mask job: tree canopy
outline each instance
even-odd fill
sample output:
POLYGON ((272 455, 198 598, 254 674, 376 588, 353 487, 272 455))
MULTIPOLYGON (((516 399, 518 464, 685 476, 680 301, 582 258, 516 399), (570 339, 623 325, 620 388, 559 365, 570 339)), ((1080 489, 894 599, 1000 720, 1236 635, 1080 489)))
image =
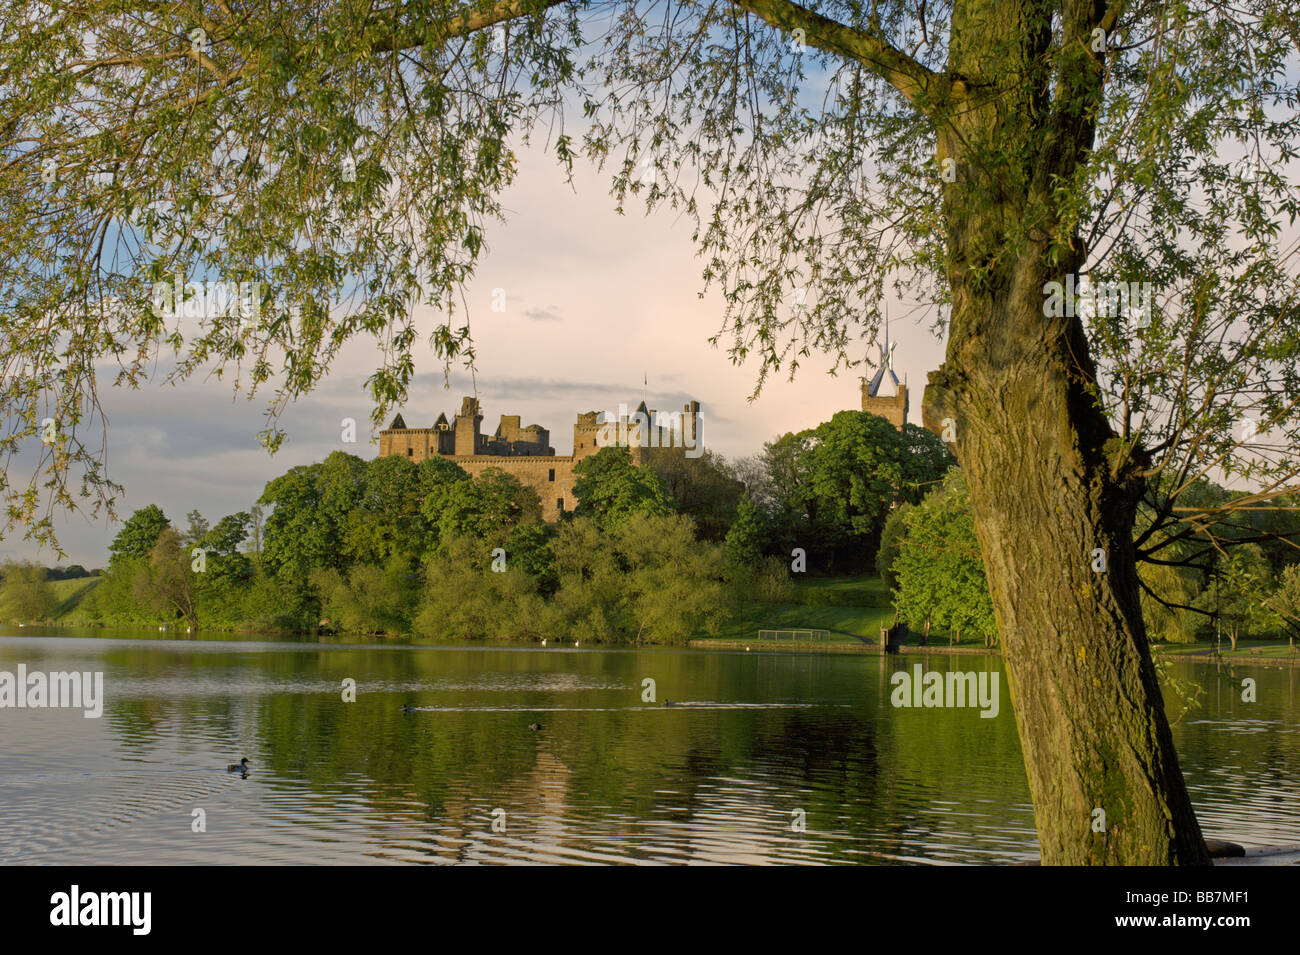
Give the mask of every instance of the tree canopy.
POLYGON ((583 0, 290 0, 272 5, 16 0, 0 28, 0 316, 0 450, 7 521, 48 542, 59 509, 112 506, 117 491, 105 471, 98 389, 103 380, 136 387, 160 365, 170 381, 217 370, 244 388, 270 390, 265 443, 277 447, 283 403, 311 390, 348 339, 373 336, 383 357, 368 383, 378 423, 412 380, 416 300, 439 310, 428 338, 444 362, 474 359, 463 289, 473 274, 525 138, 543 133, 564 177, 580 156, 609 169, 616 206, 670 207, 693 224, 704 286, 720 290, 725 310, 713 340, 757 368, 757 385, 820 352, 847 366, 874 337, 887 291, 905 296, 948 337, 945 364, 930 376, 923 403, 926 423, 946 430, 967 478, 1007 661, 1045 861, 1206 862, 1208 858, 1177 764, 1142 624, 1136 561, 1211 516, 1182 495, 1209 471, 1250 488, 1232 508, 1265 507, 1295 485, 1300 468, 1300 322, 1295 321, 1298 246, 1287 242, 1300 200, 1286 173, 1300 143, 1293 0, 1111 0, 838 0, 593 5, 583 0), (1082 840, 1074 810, 1112 799, 1106 839, 1082 840), (27 484, 9 464, 22 453, 37 461, 27 484), (1139 502, 1153 515, 1136 543, 1131 532, 1139 502), (1128 762, 1110 758, 1116 737, 1131 743, 1128 762), (1095 549, 1110 555, 1105 575, 1089 569, 1095 549))
POLYGON ((938 437, 915 425, 905 423, 901 430, 876 414, 846 409, 813 428, 786 434, 766 444, 759 460, 761 470, 750 496, 766 503, 768 550, 788 553, 792 547, 802 547, 818 568, 871 566, 886 516, 897 503, 917 503, 957 462, 938 437))
POLYGON ((905 531, 890 571, 897 581, 894 593, 896 607, 911 629, 921 632, 928 624, 960 634, 982 637, 989 644, 996 639, 996 626, 987 581, 975 533, 969 491, 960 471, 954 469, 941 485, 917 505, 909 509, 903 519, 905 531))
POLYGON ((663 480, 655 470, 633 465, 629 449, 621 446, 604 447, 595 454, 579 462, 574 468, 575 479, 573 490, 578 499, 575 515, 590 518, 601 527, 612 527, 634 515, 663 516, 674 512, 674 501, 663 480))
POLYGON ((125 522, 109 547, 110 565, 124 560, 143 559, 149 556, 161 534, 170 527, 170 523, 160 508, 151 504, 134 512, 125 522))

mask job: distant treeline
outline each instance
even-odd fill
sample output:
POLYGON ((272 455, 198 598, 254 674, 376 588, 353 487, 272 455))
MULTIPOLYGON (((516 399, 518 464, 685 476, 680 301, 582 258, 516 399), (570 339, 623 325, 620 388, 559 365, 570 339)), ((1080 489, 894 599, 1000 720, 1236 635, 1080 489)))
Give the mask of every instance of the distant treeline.
MULTIPOLYGON (((56 567, 40 568, 44 573, 44 580, 51 581, 77 579, 100 576, 105 572, 99 568, 88 570, 77 563, 66 568, 56 567)), ((0 565, 0 583, 4 578, 6 570, 19 562, 10 562, 0 565)))
POLYGON ((695 459, 661 454, 645 467, 634 466, 626 448, 606 448, 577 465, 573 490, 580 504, 556 524, 543 523, 537 493, 498 469, 473 477, 447 459, 361 458, 338 451, 317 464, 294 468, 268 483, 256 506, 210 523, 196 510, 178 528, 153 504, 130 515, 110 547, 109 568, 77 611, 85 621, 105 624, 291 630, 319 628, 422 636, 670 642, 717 630, 748 605, 789 599, 793 572, 845 572, 872 567, 885 517, 898 502, 918 502, 954 462, 937 437, 910 424, 900 431, 878 416, 846 410, 814 429, 779 437, 753 458, 729 463, 712 452, 695 459))

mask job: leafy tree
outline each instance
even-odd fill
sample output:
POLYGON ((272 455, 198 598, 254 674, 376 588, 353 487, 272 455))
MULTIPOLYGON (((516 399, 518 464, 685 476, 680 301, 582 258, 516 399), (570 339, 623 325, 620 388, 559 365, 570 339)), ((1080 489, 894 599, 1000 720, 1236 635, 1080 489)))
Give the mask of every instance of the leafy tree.
POLYGON ((768 556, 761 561, 754 571, 752 582, 752 592, 759 602, 768 604, 793 602, 796 594, 796 588, 787 561, 777 556, 768 556))
POLYGON ((137 601, 135 594, 135 582, 149 559, 143 558, 126 558, 110 564, 99 583, 90 594, 85 605, 90 618, 102 624, 127 625, 155 621, 156 617, 146 604, 137 601))
POLYGON ((840 560, 860 565, 875 548, 885 517, 896 501, 918 501, 955 462, 938 438, 912 425, 905 425, 901 432, 877 414, 844 410, 814 429, 781 438, 765 447, 772 485, 785 489, 776 522, 782 545, 798 545, 821 557, 822 566, 830 567, 840 560))
POLYGON ((20 621, 38 621, 45 618, 53 608, 56 602, 53 590, 48 584, 46 569, 32 562, 9 561, 0 567, 0 606, 10 618, 20 621))
POLYGON ((808 473, 810 462, 809 452, 812 447, 814 438, 810 429, 799 433, 787 433, 764 445, 761 460, 767 479, 766 484, 772 496, 772 513, 784 515, 798 514, 802 518, 811 521, 816 516, 807 512, 807 505, 812 496, 808 486, 810 479, 808 473))
POLYGON ((575 478, 573 490, 579 501, 574 515, 590 518, 603 528, 611 528, 637 513, 653 516, 665 516, 673 512, 674 502, 662 480, 655 471, 632 464, 629 449, 621 446, 604 447, 595 454, 579 462, 574 469, 575 478))
POLYGON ((995 619, 979 545, 975 533, 970 494, 961 471, 953 469, 942 485, 909 511, 904 519, 905 532, 892 568, 898 583, 894 591, 896 608, 913 630, 928 629, 928 623, 948 629, 959 637, 963 633, 981 637, 987 646, 995 642, 997 634, 995 619))
POLYGON ((421 509, 424 495, 418 465, 406 458, 395 456, 382 456, 367 462, 363 471, 360 498, 343 519, 343 548, 350 561, 370 565, 382 565, 394 556, 413 562, 421 559, 429 542, 430 529, 421 509))
POLYGON ((1153 507, 1151 531, 1192 527, 1203 518, 1177 501, 1191 479, 1213 465, 1270 497, 1293 485, 1300 470, 1297 277, 1281 228, 1300 208, 1283 166, 1297 151, 1294 17, 1289 0, 1166 3, 1081 0, 824 1, 814 9, 785 0, 594 7, 565 0, 487 0, 472 7, 413 0, 378 16, 366 5, 305 2, 203 8, 206 37, 191 39, 196 8, 141 3, 57 5, 15 0, 0 30, 0 201, 6 254, 0 261, 0 366, 17 370, 0 382, 3 454, 53 430, 34 464, 50 496, 0 470, 7 517, 48 539, 50 509, 114 504, 97 435, 99 368, 137 385, 164 345, 181 354, 171 379, 238 366, 238 382, 274 390, 266 444, 279 446, 276 413, 315 384, 350 336, 381 335, 383 364, 369 380, 378 424, 416 374, 413 298, 442 310, 431 344, 446 363, 473 356, 468 323, 453 318, 517 166, 512 144, 579 102, 587 129, 552 140, 564 176, 580 153, 612 168, 614 201, 671 207, 692 218, 706 283, 718 286, 726 310, 717 337, 736 361, 756 360, 760 383, 822 349, 842 365, 878 327, 888 284, 921 300, 947 338, 947 359, 924 391, 923 420, 950 423, 985 547, 1044 862, 1209 863, 1179 768, 1142 622, 1136 564, 1150 538, 1132 534, 1140 500, 1153 507), (154 312, 155 285, 202 275, 266 282, 260 313, 209 315, 191 328, 154 312), (1138 285, 1129 307, 1062 292, 1084 274, 1138 285), (1095 839, 1077 813, 1107 804, 1108 837, 1095 839), (1171 475, 1164 496, 1152 493, 1151 473, 1171 475), (1109 556, 1105 575, 1090 569, 1097 548, 1109 556))
POLYGON ((183 618, 193 629, 199 626, 195 581, 190 555, 183 542, 181 535, 174 528, 168 527, 160 534, 149 555, 148 561, 142 566, 134 581, 134 592, 136 597, 166 619, 183 618))
POLYGON ((931 490, 943 481, 949 470, 957 464, 955 457, 939 437, 923 428, 905 422, 900 433, 901 443, 900 454, 902 474, 901 485, 898 490, 898 496, 905 503, 917 503, 931 490))
POLYGON ((453 482, 447 489, 439 514, 438 533, 440 538, 466 536, 488 543, 492 548, 503 545, 516 525, 541 522, 540 498, 535 490, 522 484, 516 477, 496 468, 487 468, 474 480, 453 482))
POLYGON ((239 512, 222 518, 194 543, 194 547, 201 548, 205 555, 205 570, 200 583, 200 589, 214 590, 232 596, 253 577, 254 565, 241 548, 248 536, 251 517, 248 512, 239 512))
POLYGON ((895 590, 898 585, 897 576, 894 572, 894 564, 900 551, 901 541, 906 532, 905 519, 914 505, 904 502, 892 510, 887 517, 881 533, 879 547, 876 560, 876 571, 888 590, 895 590))
POLYGON ((196 508, 187 513, 186 518, 189 525, 182 538, 184 544, 192 546, 200 542, 210 529, 210 524, 196 508))
POLYGON ((690 520, 675 514, 631 513, 607 532, 590 519, 579 517, 560 526, 553 550, 560 586, 553 601, 569 633, 581 641, 634 640, 640 642, 679 642, 698 632, 715 630, 727 611, 721 547, 697 541, 690 520))
POLYGON ((258 503, 274 508, 265 523, 263 559, 273 573, 303 581, 317 568, 344 568, 348 563, 345 534, 348 518, 362 499, 366 461, 342 452, 333 452, 323 462, 295 468, 268 483, 258 503))
POLYGON ((576 516, 559 526, 553 550, 559 587, 553 599, 554 605, 565 623, 566 633, 581 641, 596 642, 624 636, 631 627, 627 615, 625 588, 627 568, 618 555, 613 539, 592 519, 576 516))
POLYGON ((252 518, 249 512, 240 511, 222 518, 195 542, 208 551, 220 555, 233 555, 241 553, 241 547, 247 539, 252 518))
POLYGON ((865 538, 876 532, 903 483, 902 443, 899 434, 889 422, 877 415, 854 411, 842 411, 815 429, 807 453, 807 481, 805 497, 813 521, 838 530, 843 538, 865 538))
POLYGON ((402 634, 410 631, 412 614, 420 589, 419 580, 408 561, 400 557, 394 557, 382 565, 357 564, 344 571, 333 568, 322 568, 313 572, 311 580, 318 593, 323 615, 340 629, 348 632, 402 634))
POLYGON ((1139 569, 1139 577, 1142 588, 1141 600, 1146 627, 1151 638, 1173 642, 1192 642, 1201 623, 1195 601, 1202 588, 1202 576, 1192 567, 1175 564, 1142 563, 1139 569))
POLYGON ((553 594, 558 584, 553 548, 556 532, 554 525, 538 522, 518 524, 512 528, 504 545, 507 555, 507 564, 517 567, 531 579, 535 581, 538 593, 544 596, 553 594))
POLYGON ((740 500, 735 519, 726 535, 724 543, 724 552, 728 561, 734 565, 752 568, 757 567, 762 560, 769 533, 768 521, 765 515, 751 497, 747 495, 740 500))
POLYGON ((1210 585, 1201 597, 1202 603, 1219 619, 1234 651, 1243 632, 1255 631, 1256 635, 1275 627, 1278 622, 1268 599, 1270 582, 1269 565, 1258 545, 1250 544, 1231 551, 1215 569, 1210 585))
POLYGON ((678 516, 658 516, 640 512, 618 524, 614 533, 614 549, 627 567, 624 583, 623 605, 636 642, 650 641, 665 643, 682 642, 702 632, 716 632, 725 612, 723 562, 720 546, 697 543, 691 520, 678 516))
POLYGON ((419 508, 421 519, 418 532, 424 539, 423 555, 426 561, 439 544, 438 536, 443 523, 443 516, 454 494, 458 494, 458 483, 472 480, 470 475, 456 464, 441 457, 430 457, 418 463, 416 472, 420 504, 419 508))
POLYGON ((534 640, 567 632, 556 610, 538 595, 538 582, 522 569, 520 561, 508 561, 505 572, 493 572, 491 555, 484 542, 468 536, 456 535, 444 539, 438 552, 432 556, 425 570, 425 583, 414 625, 415 631, 425 636, 451 639, 484 638, 534 640))
POLYGON ((134 512, 123 525, 109 547, 110 559, 110 567, 124 560, 144 559, 149 557, 161 534, 171 526, 160 508, 155 505, 149 505, 134 512))
POLYGON ((659 475, 675 504, 675 512, 691 519, 701 540, 721 542, 736 516, 739 502, 744 492, 744 485, 735 476, 723 457, 708 449, 700 457, 691 458, 671 450, 661 452, 650 448, 648 464, 659 475))
POLYGON ((1290 647, 1294 650, 1296 637, 1300 632, 1300 564, 1293 564, 1283 569, 1278 579, 1278 587, 1269 598, 1270 608, 1276 613, 1286 629, 1290 647))

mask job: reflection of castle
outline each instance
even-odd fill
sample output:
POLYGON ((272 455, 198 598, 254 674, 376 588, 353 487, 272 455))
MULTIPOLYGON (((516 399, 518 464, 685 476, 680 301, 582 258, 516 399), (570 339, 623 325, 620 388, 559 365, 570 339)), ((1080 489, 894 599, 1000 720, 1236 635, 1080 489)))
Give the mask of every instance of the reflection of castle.
POLYGON ((907 419, 908 405, 908 392, 906 383, 900 382, 893 368, 893 354, 898 342, 890 343, 888 335, 888 321, 886 320, 884 345, 878 346, 880 357, 879 366, 875 374, 869 382, 864 381, 861 392, 862 398, 862 411, 872 413, 883 417, 900 430, 907 419), (887 373, 894 387, 894 395, 881 395, 880 390, 887 373))
POLYGON ((521 427, 519 415, 503 415, 494 436, 483 435, 480 430, 483 417, 477 398, 464 397, 460 413, 450 423, 445 414, 440 415, 432 428, 408 428, 400 414, 379 434, 380 456, 399 455, 417 462, 437 455, 448 459, 475 477, 491 467, 500 469, 536 490, 541 500, 544 519, 553 521, 577 504, 572 490, 574 465, 606 445, 625 439, 635 465, 649 464, 657 454, 684 455, 685 449, 697 446, 699 402, 688 402, 681 412, 663 415, 641 403, 631 415, 622 414, 617 419, 595 411, 579 414, 574 427, 573 455, 556 456, 547 429, 535 424, 521 427))

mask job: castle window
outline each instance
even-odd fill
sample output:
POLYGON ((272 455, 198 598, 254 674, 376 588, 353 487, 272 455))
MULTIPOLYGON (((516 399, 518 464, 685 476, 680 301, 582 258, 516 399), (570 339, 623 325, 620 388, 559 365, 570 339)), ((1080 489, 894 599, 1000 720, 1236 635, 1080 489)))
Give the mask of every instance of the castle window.
POLYGON ((553 468, 548 470, 548 481, 554 482, 555 478, 555 471, 553 468))
POLYGON ((413 448, 409 447, 408 446, 407 451, 408 457, 413 457, 413 448))
POLYGON ((558 511, 563 512, 564 510, 564 500, 561 496, 561 498, 557 498, 556 506, 558 511))

